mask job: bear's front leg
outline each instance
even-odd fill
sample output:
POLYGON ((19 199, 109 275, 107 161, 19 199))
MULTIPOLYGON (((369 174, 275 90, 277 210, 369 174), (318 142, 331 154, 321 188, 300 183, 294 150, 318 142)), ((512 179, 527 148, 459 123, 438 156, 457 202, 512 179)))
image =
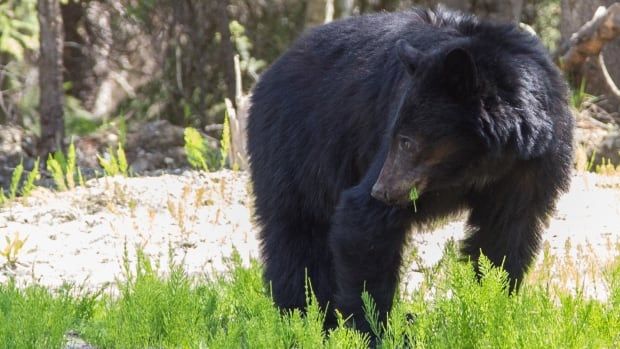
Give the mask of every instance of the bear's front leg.
POLYGON ((535 169, 528 171, 518 171, 495 184, 477 193, 471 195, 470 200, 471 211, 468 221, 471 231, 463 245, 463 253, 471 257, 471 261, 477 262, 481 251, 496 266, 502 266, 508 274, 510 281, 510 292, 518 289, 525 273, 534 260, 539 249, 542 232, 546 223, 553 212, 556 200, 562 188, 564 178, 541 174, 535 169))
POLYGON ((361 296, 364 290, 371 295, 377 306, 381 321, 385 321, 387 313, 391 308, 399 277, 398 273, 401 265, 401 255, 407 232, 410 226, 413 210, 408 207, 398 207, 388 206, 370 196, 371 185, 363 183, 342 193, 332 221, 329 240, 333 258, 336 285, 335 308, 346 317, 351 316, 357 329, 370 333, 370 328, 362 308, 363 304, 361 296))

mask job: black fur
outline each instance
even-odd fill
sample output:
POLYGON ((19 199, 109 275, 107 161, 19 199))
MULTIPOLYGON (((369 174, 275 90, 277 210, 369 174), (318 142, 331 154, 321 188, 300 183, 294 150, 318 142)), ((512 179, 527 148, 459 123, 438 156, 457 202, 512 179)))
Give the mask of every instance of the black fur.
POLYGON ((462 252, 476 260, 480 251, 507 270, 515 287, 538 251, 541 232, 559 194, 568 188, 571 164, 573 121, 567 106, 565 83, 537 39, 511 25, 495 24, 439 8, 433 11, 419 9, 398 13, 384 13, 347 19, 318 27, 306 33, 262 75, 253 93, 248 129, 249 152, 257 221, 262 227, 260 237, 266 280, 271 283, 274 300, 283 309, 304 308, 304 276, 308 275, 320 304, 352 316, 358 327, 368 331, 361 309, 361 293, 364 288, 373 296, 383 316, 390 308, 398 280, 402 249, 409 227, 464 209, 470 209, 468 237, 464 241, 462 252), (411 186, 423 188, 415 210, 401 199, 411 186))

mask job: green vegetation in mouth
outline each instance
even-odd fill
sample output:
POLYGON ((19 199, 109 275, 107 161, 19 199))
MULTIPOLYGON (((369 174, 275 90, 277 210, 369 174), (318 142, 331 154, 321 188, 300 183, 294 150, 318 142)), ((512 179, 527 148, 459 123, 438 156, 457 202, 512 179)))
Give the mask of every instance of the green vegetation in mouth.
POLYGON ((417 212, 416 200, 417 201, 419 197, 419 195, 416 188, 414 187, 412 187, 409 193, 409 197, 414 207, 414 212, 417 212))

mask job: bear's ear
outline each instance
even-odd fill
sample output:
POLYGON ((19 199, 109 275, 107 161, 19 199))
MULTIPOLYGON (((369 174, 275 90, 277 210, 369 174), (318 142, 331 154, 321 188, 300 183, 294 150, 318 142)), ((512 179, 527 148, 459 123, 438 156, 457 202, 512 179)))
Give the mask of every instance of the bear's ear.
POLYGON ((454 48, 446 56, 444 63, 444 68, 443 72, 444 76, 444 80, 448 89, 454 97, 461 99, 468 99, 478 95, 479 91, 479 83, 478 74, 475 62, 471 54, 465 48, 454 48))
POLYGON ((416 49, 403 39, 399 39, 396 44, 396 49, 399 60, 403 63, 407 70, 410 75, 413 75, 418 64, 423 55, 422 52, 416 49))

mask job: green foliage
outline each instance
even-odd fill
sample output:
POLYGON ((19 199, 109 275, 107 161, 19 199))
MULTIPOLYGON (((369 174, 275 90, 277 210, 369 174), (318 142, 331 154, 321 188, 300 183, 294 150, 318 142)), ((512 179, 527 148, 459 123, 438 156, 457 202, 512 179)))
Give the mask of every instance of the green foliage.
MULTIPOLYGON (((220 169, 224 165, 226 160, 225 155, 224 148, 218 153, 209 148, 206 141, 198 130, 190 127, 186 127, 184 133, 184 147, 188 162, 193 168, 206 171, 220 169)), ((220 144, 227 149, 230 147, 230 141, 226 141, 226 136, 225 133, 229 133, 225 128, 223 136, 220 144)), ((230 139, 229 134, 227 138, 230 139)))
POLYGON ((61 160, 56 154, 49 154, 46 164, 47 169, 51 174, 57 189, 57 190, 62 191, 67 191, 67 185, 65 181, 65 177, 61 160))
POLYGON ((207 147, 200 133, 195 129, 190 127, 186 127, 184 133, 184 139, 185 143, 184 147, 189 163, 193 168, 208 171, 208 167, 206 161, 206 157, 207 147))
POLYGON ((591 154, 590 158, 587 163, 586 166, 585 170, 588 172, 590 172, 592 171, 594 167, 594 163, 596 158, 596 151, 595 151, 591 154))
POLYGON ((82 302, 82 298, 71 295, 68 288, 62 288, 58 291, 54 292, 39 286, 30 286, 24 289, 18 288, 14 282, 0 284, 0 342, 2 348, 63 348, 66 341, 65 334, 72 328, 78 324, 82 308, 88 307, 88 303, 82 302))
POLYGON ((25 197, 29 195, 35 187, 35 182, 40 179, 40 175, 39 168, 40 160, 41 159, 37 158, 30 173, 28 174, 21 191, 21 195, 25 197))
POLYGON ((74 143, 71 141, 66 156, 60 151, 58 151, 53 154, 49 154, 46 164, 46 168, 51 174, 57 190, 62 191, 75 188, 77 178, 77 184, 83 185, 84 181, 80 170, 77 166, 77 157, 74 143))
POLYGON ((18 60, 22 60, 26 50, 35 50, 38 46, 38 34, 39 30, 35 7, 36 5, 36 0, 8 0, 0 3, 0 52, 4 52, 10 54, 18 60))
POLYGON ((380 337, 382 333, 381 323, 380 319, 380 315, 375 303, 371 295, 366 291, 362 291, 361 297, 363 305, 363 309, 365 314, 365 318, 369 325, 372 332, 375 336, 380 337))
POLYGON ((409 198, 410 200, 413 204, 414 208, 414 212, 418 212, 417 211, 416 201, 419 199, 419 195, 417 189, 414 187, 412 187, 409 193, 409 198))
POLYGON ((8 198, 3 188, 0 188, 0 206, 11 200, 13 200, 20 194, 25 197, 29 195, 35 186, 34 182, 40 178, 39 167, 39 159, 37 158, 31 171, 26 178, 20 191, 19 187, 23 176, 24 171, 23 160, 18 164, 12 173, 11 180, 9 187, 8 198))
POLYGON ((100 164, 103 169, 106 176, 114 176, 121 175, 126 177, 129 176, 129 167, 124 150, 122 145, 119 141, 116 151, 112 148, 108 149, 107 157, 103 157, 99 155, 97 155, 100 164))
POLYGON ((7 198, 4 188, 0 188, 0 205, 4 204, 11 200, 15 199, 17 193, 17 189, 21 180, 23 172, 23 164, 20 160, 20 164, 13 170, 7 198))
POLYGON ((120 115, 118 118, 118 129, 119 139, 120 143, 125 144, 126 144, 127 138, 127 124, 126 119, 124 115, 120 115))
POLYGON ((531 24, 533 28, 539 35, 543 44, 550 52, 554 52, 560 39, 561 34, 559 29, 560 25, 561 11, 560 0, 539 0, 535 2, 535 20, 531 24))
MULTIPOLYGON (((408 341, 416 343, 416 347, 445 348, 463 347, 472 348, 558 348, 613 347, 618 344, 620 323, 616 322, 619 308, 611 304, 606 304, 576 296, 562 295, 558 305, 542 285, 526 285, 516 295, 508 295, 506 290, 507 276, 503 270, 493 267, 489 261, 483 257, 479 268, 481 276, 479 283, 471 265, 459 263, 453 257, 443 261, 444 266, 435 271, 436 275, 414 295, 411 303, 399 303, 396 308, 405 307, 413 311, 416 320, 404 331, 408 341), (429 302, 429 296, 434 300, 429 302)), ((388 331, 387 337, 391 342, 396 339, 388 331)))
POLYGON ((68 188, 75 188, 75 176, 77 172, 76 169, 76 154, 75 147, 73 141, 72 141, 68 149, 67 157, 66 158, 65 177, 68 188))
POLYGON ((0 256, 5 257, 6 263, 9 267, 14 268, 17 262, 17 258, 25 243, 28 238, 21 239, 17 232, 13 237, 14 238, 9 238, 9 236, 5 236, 6 244, 4 248, 0 252, 0 256))
POLYGON ((80 100, 70 95, 65 95, 64 100, 64 110, 65 130, 67 135, 87 135, 97 130, 102 124, 101 120, 96 118, 87 110, 82 106, 80 100))
MULTIPOLYGON (((236 253, 228 260, 228 272, 223 275, 196 278, 188 276, 179 265, 170 262, 168 270, 163 271, 140 251, 136 252, 136 262, 131 264, 126 250, 124 260, 124 277, 117 282, 118 292, 108 294, 94 293, 74 293, 68 288, 53 292, 37 286, 20 289, 10 283, 0 286, 0 343, 12 348, 63 348, 63 335, 71 330, 93 346, 102 348, 367 348, 370 344, 369 337, 345 325, 346 319, 337 313, 338 327, 325 333, 322 326, 324 318, 308 282, 306 290, 308 307, 304 316, 297 310, 283 314, 275 307, 263 282, 259 265, 255 260, 245 267, 236 253)), ((437 266, 426 272, 425 282, 410 296, 397 298, 386 324, 379 324, 376 306, 367 292, 361 295, 368 319, 374 332, 381 334, 376 344, 381 348, 614 348, 620 343, 620 258, 606 273, 610 292, 609 300, 604 302, 563 294, 552 297, 544 285, 525 285, 520 292, 510 296, 506 290, 508 276, 503 270, 496 268, 483 256, 479 263, 480 280, 471 264, 458 262, 454 252, 450 252, 437 266)))
POLYGON ((18 190, 19 185, 24 171, 23 163, 23 159, 16 167, 13 172, 12 175, 9 190, 9 199, 12 200, 16 197, 18 190))
POLYGON ((570 105, 577 111, 581 111, 585 105, 585 102, 593 99, 594 97, 586 92, 586 81, 583 77, 580 84, 578 89, 571 91, 570 105))
POLYGON ((603 157, 601 160, 601 164, 596 165, 595 172, 599 174, 611 176, 620 174, 620 165, 616 166, 611 160, 611 159, 603 157))
POLYGON ((237 20, 232 20, 229 25, 232 38, 240 58, 239 64, 242 71, 247 72, 251 77, 257 78, 259 70, 266 66, 266 62, 262 60, 258 60, 251 56, 252 44, 249 38, 246 36, 245 29, 237 20))

